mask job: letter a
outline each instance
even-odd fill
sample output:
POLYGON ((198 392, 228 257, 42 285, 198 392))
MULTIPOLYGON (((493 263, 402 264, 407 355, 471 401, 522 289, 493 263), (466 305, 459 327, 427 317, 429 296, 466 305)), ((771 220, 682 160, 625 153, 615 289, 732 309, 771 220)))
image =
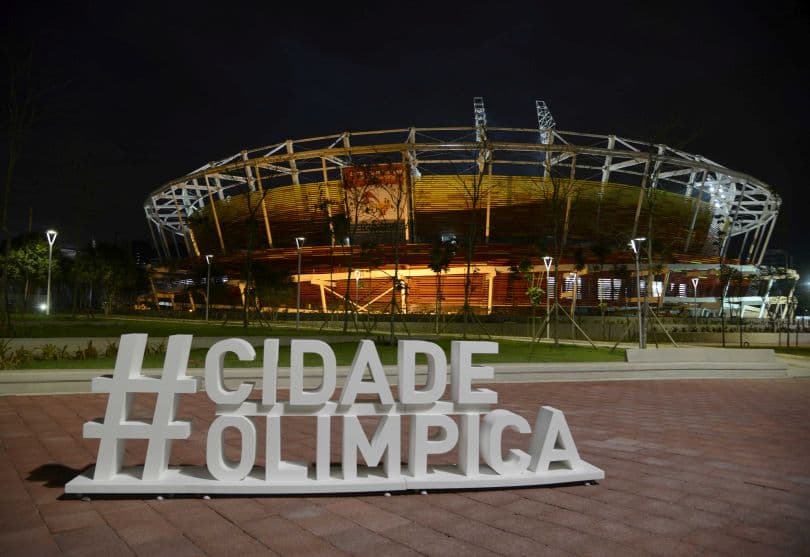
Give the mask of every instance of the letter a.
POLYGON ((361 340, 353 360, 349 374, 345 382, 339 401, 340 405, 350 405, 354 403, 358 394, 376 394, 383 405, 393 405, 394 401, 386 375, 373 341, 367 340, 361 340), (372 382, 362 381, 367 367, 371 371, 372 382))
POLYGON ((537 474, 543 474, 554 468, 562 468, 572 470, 581 468, 583 463, 579 455, 563 413, 559 410, 548 406, 543 406, 538 414, 530 447, 531 460, 528 469, 537 474))

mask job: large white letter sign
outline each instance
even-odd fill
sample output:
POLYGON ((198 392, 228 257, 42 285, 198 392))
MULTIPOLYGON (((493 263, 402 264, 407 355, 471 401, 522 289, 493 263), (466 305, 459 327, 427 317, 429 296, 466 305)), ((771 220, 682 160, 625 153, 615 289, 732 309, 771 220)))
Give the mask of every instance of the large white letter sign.
POLYGON ((408 470, 410 475, 416 478, 427 476, 427 454, 439 454, 447 452, 456 445, 458 438, 458 428, 456 424, 449 416, 441 414, 418 414, 411 417, 409 444, 409 455, 408 470), (428 440, 429 427, 438 427, 444 432, 439 439, 428 440))
POLYGON ((447 381, 447 361, 443 350, 436 344, 424 341, 408 340, 400 340, 398 344, 398 391, 400 402, 404 404, 427 404, 439 400, 445 390, 447 381), (427 379, 425 389, 417 390, 415 385, 416 353, 425 354, 428 360, 427 371, 427 379))
POLYGON ((219 416, 210 426, 207 437, 206 460, 209 472, 218 480, 240 481, 252 470, 255 461, 256 449, 256 428, 252 421, 243 416, 219 416), (242 444, 241 460, 235 463, 229 462, 224 454, 223 438, 225 430, 230 427, 240 432, 242 444))
POLYGON ((370 443, 367 438, 358 417, 354 415, 345 415, 343 421, 343 479, 352 480, 357 478, 357 451, 361 453, 368 467, 377 466, 385 453, 385 475, 389 478, 400 477, 400 416, 382 416, 370 443))
POLYGON ((109 393, 107 409, 103 423, 92 421, 84 424, 83 431, 85 438, 100 438, 98 457, 94 475, 95 480, 114 481, 120 475, 126 439, 147 439, 147 462, 143 476, 144 480, 156 480, 166 475, 172 439, 187 439, 191 432, 190 422, 174 420, 179 393, 194 393, 197 389, 196 379, 185 377, 192 336, 188 335, 170 336, 162 379, 141 376, 141 367, 147 342, 147 334, 122 334, 113 377, 97 377, 92 380, 92 391, 109 393), (129 413, 134 395, 139 392, 157 393, 155 413, 151 422, 130 420, 129 413))
POLYGON ((278 370, 279 344, 279 339, 265 339, 264 344, 262 388, 262 403, 266 405, 271 405, 276 403, 277 380, 278 370))
POLYGON ((228 391, 225 387, 223 379, 224 365, 224 360, 227 353, 234 353, 242 361, 254 360, 256 355, 254 348, 246 341, 242 339, 227 339, 215 343, 208 351, 205 362, 205 386, 207 394, 214 403, 239 405, 246 400, 252 391, 253 385, 245 383, 241 384, 236 391, 228 391))
POLYGON ((548 472, 553 465, 570 470, 576 470, 585 464, 581 460, 564 416, 562 412, 552 407, 543 406, 536 419, 535 430, 531 443, 530 451, 532 455, 529 468, 536 473, 548 472))
POLYGON ((494 367, 472 365, 474 354, 496 354, 499 348, 495 342, 452 341, 449 400, 442 400, 448 381, 447 359, 441 347, 428 341, 400 341, 397 354, 398 401, 393 396, 381 361, 373 341, 361 340, 337 401, 337 371, 335 352, 321 340, 291 340, 289 370, 278 369, 279 339, 265 339, 262 367, 263 389, 261 397, 248 398, 254 385, 245 383, 232 390, 223 383, 224 355, 233 353, 242 360, 255 360, 255 348, 244 339, 226 339, 211 346, 205 359, 205 393, 215 405, 215 416, 206 433, 205 466, 169 466, 173 440, 191 438, 191 422, 176 419, 181 394, 197 392, 197 381, 185 375, 192 342, 191 335, 171 336, 161 378, 144 376, 140 372, 148 336, 135 334, 122 336, 113 376, 93 378, 92 391, 109 393, 104 421, 84 424, 84 437, 100 439, 97 463, 64 486, 67 494, 277 494, 344 493, 458 488, 466 489, 559 484, 604 479, 604 472, 581 459, 562 411, 546 406, 540 408, 532 429, 527 417, 494 407, 498 393, 472 383, 493 380, 494 367), (316 444, 308 461, 295 462, 282 460, 283 445, 302 435, 298 424, 291 433, 286 422, 310 421, 316 444), (135 393, 156 393, 153 420, 134 421, 128 413, 135 393), (130 438, 148 441, 144 466, 121 469, 125 445, 130 438), (322 378, 318 387, 305 389, 305 354, 316 354, 322 362, 322 378), (416 386, 416 360, 419 353, 427 357, 427 374, 423 387, 416 386), (278 378, 289 372, 290 401, 277 401, 278 378), (257 464, 258 436, 257 420, 264 429, 264 466, 257 464), (341 463, 331 462, 331 440, 337 434, 341 441, 341 463), (505 446, 504 433, 508 429, 527 436, 523 442, 513 440, 505 446), (401 454, 403 429, 408 432, 407 456, 401 454), (376 420, 376 428, 370 438, 362 424, 376 420), (225 444, 226 437, 240 439, 240 449, 225 444), (442 455, 438 460, 455 464, 430 463, 429 455, 442 455), (357 400, 358 395, 374 395, 373 400, 357 400), (528 444, 527 452, 514 447, 528 444), (371 381, 363 380, 368 369, 371 381))
POLYGON ((514 429, 521 433, 530 433, 531 429, 526 419, 511 412, 501 409, 497 409, 485 415, 481 429, 481 439, 480 448, 482 458, 488 466, 500 474, 507 474, 526 470, 530 462, 530 455, 518 449, 510 449, 509 455, 505 461, 502 457, 502 432, 508 428, 514 429))
POLYGON ((451 344, 451 368, 452 372, 451 387, 453 400, 459 404, 497 404, 497 393, 488 389, 472 390, 472 380, 477 379, 494 380, 494 369, 490 366, 472 366, 472 353, 498 354, 498 346, 496 342, 478 341, 463 342, 454 340, 451 344))
POLYGON ((334 353, 328 344, 319 340, 292 340, 290 351, 290 405, 312 406, 323 404, 329 401, 333 394, 336 387, 336 361, 334 353), (313 391, 304 391, 304 353, 311 353, 319 355, 322 361, 323 369, 323 376, 320 388, 313 391))
POLYGON ((350 405, 354 403, 358 394, 376 394, 382 404, 391 405, 395 403, 380 359, 373 342, 369 340, 361 340, 352 363, 350 372, 344 386, 339 400, 341 405, 350 405), (363 379, 366 367, 370 370, 372 381, 364 383, 363 379))

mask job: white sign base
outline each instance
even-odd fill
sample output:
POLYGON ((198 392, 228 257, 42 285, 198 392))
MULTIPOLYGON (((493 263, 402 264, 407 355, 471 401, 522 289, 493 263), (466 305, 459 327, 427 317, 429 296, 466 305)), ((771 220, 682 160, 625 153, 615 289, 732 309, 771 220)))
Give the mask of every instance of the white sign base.
POLYGON ((170 467, 160 480, 146 481, 141 479, 143 466, 126 468, 109 480, 93 480, 94 467, 90 467, 65 486, 65 492, 71 494, 106 494, 113 495, 136 494, 173 494, 196 495, 213 494, 246 495, 251 494, 262 495, 384 492, 413 490, 468 489, 503 488, 560 484, 602 480, 605 476, 603 470, 584 462, 577 470, 563 469, 551 470, 539 475, 528 471, 510 475, 500 475, 482 463, 478 476, 467 476, 459 472, 456 466, 433 466, 424 477, 414 478, 408 476, 407 465, 403 465, 400 477, 393 479, 386 478, 381 467, 373 469, 358 467, 356 480, 342 480, 341 468, 338 464, 331 467, 331 478, 317 481, 312 472, 306 480, 281 480, 266 482, 264 468, 256 468, 246 477, 239 481, 223 481, 214 479, 204 467, 170 467))

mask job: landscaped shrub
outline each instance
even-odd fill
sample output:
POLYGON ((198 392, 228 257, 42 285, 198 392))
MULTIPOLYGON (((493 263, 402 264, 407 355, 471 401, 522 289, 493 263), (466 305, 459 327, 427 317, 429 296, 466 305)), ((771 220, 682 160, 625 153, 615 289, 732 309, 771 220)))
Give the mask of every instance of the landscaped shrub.
POLYGON ((88 340, 88 343, 86 347, 77 349, 75 353, 75 359, 80 360, 93 359, 98 357, 98 353, 97 349, 93 345, 92 340, 88 340))
POLYGON ((14 349, 11 346, 11 339, 0 339, 0 369, 12 369, 21 365, 32 357, 32 351, 21 347, 14 349))
POLYGON ((158 356, 164 354, 166 351, 166 341, 161 341, 161 342, 149 345, 147 345, 145 352, 147 356, 152 355, 158 356))
POLYGON ((116 357, 118 350, 118 345, 116 341, 108 342, 104 352, 104 357, 116 357))
POLYGON ((57 360, 69 358, 69 354, 67 346, 59 347, 54 344, 48 343, 39 348, 40 354, 38 358, 35 354, 34 359, 51 360, 57 360))

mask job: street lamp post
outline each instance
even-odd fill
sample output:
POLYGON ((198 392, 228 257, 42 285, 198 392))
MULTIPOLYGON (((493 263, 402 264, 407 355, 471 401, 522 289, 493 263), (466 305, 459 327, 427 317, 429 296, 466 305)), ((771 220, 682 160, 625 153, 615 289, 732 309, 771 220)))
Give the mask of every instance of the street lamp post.
POLYGON ((296 237, 295 240, 298 253, 298 269, 297 292, 297 301, 296 324, 296 329, 298 329, 300 325, 301 285, 301 265, 302 249, 304 245, 305 241, 305 237, 296 237))
POLYGON ((359 310, 359 283, 361 275, 361 269, 354 269, 355 287, 355 296, 356 300, 355 305, 359 310))
POLYGON ((544 256, 543 259, 546 271, 546 289, 547 293, 546 316, 546 336, 547 340, 550 339, 549 328, 550 294, 549 281, 550 269, 553 259, 551 256, 544 256))
POLYGON ((51 303, 51 282, 52 260, 52 252, 55 241, 58 234, 56 230, 49 230, 45 232, 49 247, 48 272, 46 302, 46 315, 50 315, 51 303))
POLYGON ((210 290, 211 272, 211 261, 214 255, 208 254, 205 257, 207 264, 207 271, 206 294, 206 300, 205 319, 207 323, 209 320, 210 290))
POLYGON ((571 335, 572 339, 576 340, 576 328, 575 317, 576 307, 578 292, 578 274, 576 271, 570 273, 569 276, 572 280, 572 293, 571 316, 572 320, 571 335))
POLYGON ((695 320, 696 332, 698 327, 698 315, 697 292, 697 288, 699 281, 699 277, 693 277, 691 280, 693 286, 693 290, 695 309, 694 308, 695 316, 695 320))
POLYGON ((640 268, 639 257, 640 243, 647 239, 643 237, 631 239, 629 244, 633 251, 635 256, 635 262, 637 281, 637 306, 638 316, 639 338, 639 348, 644 349, 646 348, 646 341, 644 327, 644 320, 642 312, 640 282, 640 268))

